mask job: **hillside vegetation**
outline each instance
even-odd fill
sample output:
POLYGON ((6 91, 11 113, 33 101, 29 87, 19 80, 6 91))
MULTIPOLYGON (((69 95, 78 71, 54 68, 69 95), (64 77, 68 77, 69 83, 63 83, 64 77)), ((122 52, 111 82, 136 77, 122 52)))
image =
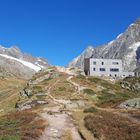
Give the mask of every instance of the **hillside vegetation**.
MULTIPOLYGON (((48 139, 69 140, 117 140, 139 140, 140 136, 140 131, 139 127, 140 123, 140 116, 139 109, 134 107, 128 108, 120 108, 119 105, 127 100, 136 98, 138 99, 140 98, 140 94, 122 86, 122 82, 126 79, 119 81, 112 81, 108 79, 96 77, 86 77, 82 75, 70 75, 69 73, 61 72, 55 67, 51 67, 37 73, 27 82, 22 80, 20 88, 18 88, 17 92, 13 98, 14 103, 9 110, 5 115, 1 116, 0 123, 0 139, 14 139, 13 137, 18 140, 21 139, 25 139, 30 140, 35 139, 44 140, 48 139), (16 109, 13 108, 15 104, 16 109)), ((10 98, 8 101, 9 95, 7 99, 3 97, 8 104, 10 98)), ((134 79, 132 84, 135 84, 134 79)), ((8 91, 7 95, 11 94, 8 91)), ((15 84, 10 86, 14 87, 15 84)), ((3 109, 2 105, 0 109, 3 109)), ((18 84, 20 83, 18 80, 18 84)))
POLYGON ((26 84, 26 81, 25 80, 14 77, 0 77, 0 115, 2 115, 10 111, 16 110, 15 109, 15 105, 20 96, 19 93, 23 88, 26 84))

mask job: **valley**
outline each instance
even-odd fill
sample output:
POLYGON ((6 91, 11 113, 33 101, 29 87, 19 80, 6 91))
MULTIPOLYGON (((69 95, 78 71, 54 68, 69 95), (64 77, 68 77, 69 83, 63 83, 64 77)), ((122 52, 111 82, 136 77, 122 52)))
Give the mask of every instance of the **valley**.
MULTIPOLYGON (((131 99, 139 99, 140 97, 139 91, 136 90, 135 92, 126 88, 122 88, 120 82, 129 82, 134 83, 139 82, 138 78, 129 79, 123 80, 113 81, 107 78, 92 77, 88 77, 81 75, 79 71, 77 73, 66 71, 68 70, 62 72, 59 68, 55 67, 50 67, 47 69, 41 70, 33 76, 30 80, 26 81, 17 79, 17 81, 13 78, 1 79, 1 84, 6 86, 7 79, 8 80, 15 85, 9 85, 9 88, 2 88, 1 90, 3 94, 1 94, 3 101, 8 104, 4 109, 2 100, 0 108, 4 110, 0 117, 0 139, 21 140, 19 139, 28 140, 96 140, 118 140, 125 140, 138 140, 140 137, 140 127, 139 129, 140 122, 140 118, 139 105, 131 106, 132 102, 129 106, 120 106, 120 104, 131 99), (10 86, 12 86, 15 92, 9 91, 11 90, 10 86), (13 81, 17 82, 16 85, 13 81), (5 100, 6 95, 8 98, 5 100)), ((133 104, 137 104, 133 100, 133 104)))

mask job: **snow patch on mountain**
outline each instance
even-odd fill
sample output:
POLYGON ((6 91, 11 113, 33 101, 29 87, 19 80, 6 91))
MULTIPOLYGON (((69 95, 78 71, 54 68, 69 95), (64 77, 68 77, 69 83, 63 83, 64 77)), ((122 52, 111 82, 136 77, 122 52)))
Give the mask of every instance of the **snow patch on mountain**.
POLYGON ((17 61, 30 68, 37 72, 42 69, 41 68, 40 66, 37 66, 29 62, 18 59, 11 56, 6 55, 2 54, 0 54, 0 56, 4 57, 8 59, 11 59, 17 61))
POLYGON ((118 39, 124 34, 122 33, 118 35, 117 38, 118 39))
POLYGON ((107 44, 110 45, 114 42, 114 41, 115 40, 111 41, 107 44))
POLYGON ((129 28, 130 27, 136 25, 134 24, 130 24, 129 28))
POLYGON ((35 66, 36 65, 41 68, 43 69, 45 67, 41 65, 37 62, 35 62, 35 66))

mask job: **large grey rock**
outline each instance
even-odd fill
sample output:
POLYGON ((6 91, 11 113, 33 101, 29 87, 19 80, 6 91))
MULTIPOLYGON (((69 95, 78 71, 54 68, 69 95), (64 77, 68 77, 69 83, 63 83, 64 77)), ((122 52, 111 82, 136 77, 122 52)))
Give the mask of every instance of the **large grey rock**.
POLYGON ((44 100, 31 100, 33 101, 29 101, 22 103, 18 103, 17 102, 16 107, 18 111, 22 111, 25 110, 30 109, 39 105, 48 104, 48 102, 44 100))
POLYGON ((85 102, 81 100, 76 100, 78 101, 71 101, 65 104, 65 108, 68 109, 77 109, 85 106, 85 102))
MULTIPOLYGON (((121 87, 128 90, 132 91, 138 94, 140 94, 140 81, 139 80, 135 80, 135 77, 133 77, 133 79, 132 77, 130 81, 126 79, 124 79, 124 80, 120 82, 121 87)), ((130 78, 129 77, 129 79, 130 79, 130 78)))
POLYGON ((140 109, 140 98, 134 98, 136 99, 131 99, 124 102, 119 105, 119 108, 124 108, 128 109, 131 108, 129 109, 133 108, 140 109))
POLYGON ((28 96, 32 95, 32 90, 27 88, 23 89, 20 93, 20 95, 23 97, 30 97, 28 96))

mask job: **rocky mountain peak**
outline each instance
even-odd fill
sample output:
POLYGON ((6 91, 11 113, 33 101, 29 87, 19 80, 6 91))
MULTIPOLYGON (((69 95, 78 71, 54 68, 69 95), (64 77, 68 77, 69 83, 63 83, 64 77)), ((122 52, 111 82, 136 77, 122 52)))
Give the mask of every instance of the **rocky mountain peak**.
POLYGON ((17 46, 13 46, 9 49, 17 50, 16 51, 20 52, 20 50, 17 46))
POLYGON ((87 57, 87 58, 91 56, 94 50, 93 46, 89 45, 91 46, 89 46, 84 50, 82 54, 86 57, 87 57))
POLYGON ((89 45, 82 53, 81 55, 80 55, 74 59, 73 60, 72 62, 68 64, 68 67, 75 67, 75 66, 79 68, 83 69, 83 60, 84 58, 88 58, 91 57, 94 51, 94 49, 92 45, 89 45))
POLYGON ((133 24, 129 25, 129 26, 124 33, 119 34, 115 39, 104 45, 98 46, 95 48, 89 47, 82 52, 82 54, 77 57, 77 58, 70 62, 68 66, 71 67, 78 67, 83 68, 83 66, 84 58, 91 57, 91 56, 94 58, 102 58, 118 59, 122 59, 123 63, 123 67, 125 71, 132 71, 137 68, 138 60, 140 60, 139 55, 140 57, 138 49, 140 46, 140 19, 137 19, 133 24))
MULTIPOLYGON (((9 48, 6 48, 2 46, 0 46, 0 66, 2 69, 6 69, 7 71, 13 75, 28 79, 31 78, 34 73, 37 72, 43 68, 45 68, 49 66, 47 60, 42 58, 34 57, 33 56, 22 53, 18 47, 17 46, 13 46, 9 48)), ((2 72, 0 72, 0 75, 2 75, 2 72)))
POLYGON ((88 45, 87 50, 93 50, 94 49, 93 45, 88 45))

